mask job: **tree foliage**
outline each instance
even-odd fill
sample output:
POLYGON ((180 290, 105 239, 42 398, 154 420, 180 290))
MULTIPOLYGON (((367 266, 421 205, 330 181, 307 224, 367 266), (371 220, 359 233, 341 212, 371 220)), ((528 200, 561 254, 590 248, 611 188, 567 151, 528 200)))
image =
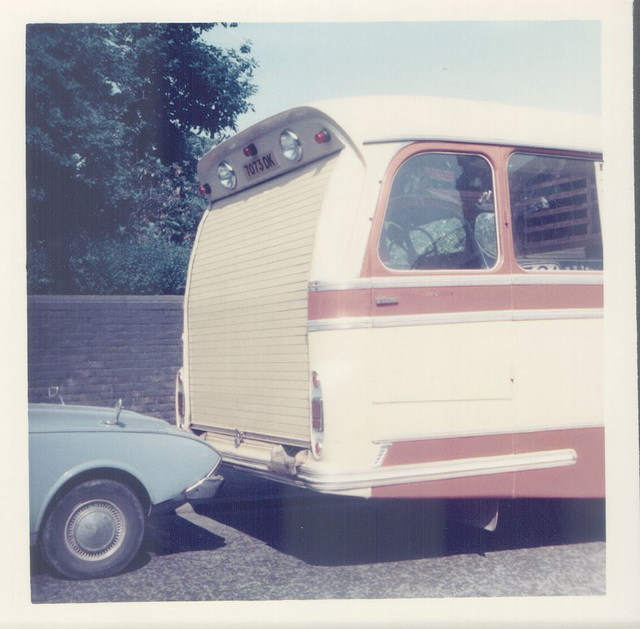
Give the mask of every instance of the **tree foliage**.
POLYGON ((180 294, 184 292, 187 266, 191 250, 187 243, 173 243, 155 234, 136 235, 108 235, 98 239, 92 239, 87 245, 82 247, 79 255, 71 255, 69 262, 70 277, 79 293, 108 295, 117 294, 180 294))
MULTIPOLYGON (((248 100, 255 91, 251 76, 256 63, 250 56, 249 43, 237 50, 220 48, 205 42, 201 36, 215 28, 235 26, 210 24, 36 24, 27 27, 26 137, 27 153, 27 202, 29 286, 32 292, 80 292, 105 291, 111 267, 89 263, 100 250, 109 260, 103 243, 119 243, 121 252, 138 242, 142 248, 154 242, 180 247, 179 261, 184 259, 184 246, 192 239, 203 208, 195 177, 196 160, 214 143, 235 127, 237 116, 251 108, 248 100), (102 269, 103 279, 90 279, 90 269, 102 269)), ((139 281, 119 283, 131 293, 147 289, 142 274, 139 281)), ((175 292, 177 283, 171 281, 167 287, 154 289, 160 292, 175 292)))

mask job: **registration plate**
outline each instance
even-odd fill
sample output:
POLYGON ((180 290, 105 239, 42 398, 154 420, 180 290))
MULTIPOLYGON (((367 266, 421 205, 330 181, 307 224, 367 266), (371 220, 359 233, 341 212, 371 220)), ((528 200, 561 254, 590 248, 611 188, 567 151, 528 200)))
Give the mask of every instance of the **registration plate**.
POLYGON ((275 157, 274 153, 271 152, 257 157, 243 166, 246 177, 250 179, 269 171, 273 171, 280 167, 275 157))

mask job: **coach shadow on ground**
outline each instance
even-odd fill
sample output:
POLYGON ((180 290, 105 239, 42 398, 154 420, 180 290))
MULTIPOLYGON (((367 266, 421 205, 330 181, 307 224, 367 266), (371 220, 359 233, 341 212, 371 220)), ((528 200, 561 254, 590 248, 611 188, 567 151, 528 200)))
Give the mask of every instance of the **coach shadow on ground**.
POLYGON ((207 506, 196 509, 199 513, 262 541, 277 550, 292 555, 309 564, 324 565, 353 565, 463 554, 482 554, 496 551, 580 543, 605 540, 605 503, 601 500, 503 500, 500 504, 500 524, 493 533, 447 519, 446 502, 425 500, 365 500, 317 494, 250 477, 225 468, 225 482, 216 499, 207 506))

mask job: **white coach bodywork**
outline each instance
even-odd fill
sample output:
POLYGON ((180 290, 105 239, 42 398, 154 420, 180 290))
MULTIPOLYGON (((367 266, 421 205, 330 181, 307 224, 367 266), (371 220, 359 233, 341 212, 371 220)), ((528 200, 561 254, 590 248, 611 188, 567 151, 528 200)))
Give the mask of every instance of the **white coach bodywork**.
MULTIPOLYGON (((602 343, 602 272, 586 264, 550 271, 541 264, 525 267, 514 248, 514 208, 509 206, 511 154, 600 164, 599 119, 486 103, 416 97, 363 97, 296 108, 269 118, 226 141, 202 158, 197 172, 212 204, 201 222, 190 265, 185 302, 183 389, 186 409, 177 421, 211 439, 227 464, 284 482, 329 492, 388 497, 600 496, 603 492, 602 343), (395 175, 415 155, 473 156, 491 177, 489 195, 496 218, 496 248, 493 267, 400 270, 385 263, 378 248, 395 175), (292 130, 300 140, 302 159, 289 163, 277 150, 281 131, 292 130), (217 183, 216 168, 223 162, 237 174, 237 187, 229 191, 217 183), (328 132, 329 142, 312 141, 319 131, 328 132)), ((421 171, 434 173, 451 188, 443 172, 426 165, 421 171)), ((584 195, 595 195, 592 182, 584 195)))

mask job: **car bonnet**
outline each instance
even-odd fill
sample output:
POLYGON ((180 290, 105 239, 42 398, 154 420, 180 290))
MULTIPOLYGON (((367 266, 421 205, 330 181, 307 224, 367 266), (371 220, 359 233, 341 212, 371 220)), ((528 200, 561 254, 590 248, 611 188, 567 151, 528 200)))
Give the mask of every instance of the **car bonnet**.
POLYGON ((29 433, 46 432, 101 432, 121 429, 138 432, 172 433, 177 430, 164 420, 146 416, 130 411, 123 410, 118 417, 116 408, 108 408, 81 406, 38 404, 31 404, 29 408, 29 433))

